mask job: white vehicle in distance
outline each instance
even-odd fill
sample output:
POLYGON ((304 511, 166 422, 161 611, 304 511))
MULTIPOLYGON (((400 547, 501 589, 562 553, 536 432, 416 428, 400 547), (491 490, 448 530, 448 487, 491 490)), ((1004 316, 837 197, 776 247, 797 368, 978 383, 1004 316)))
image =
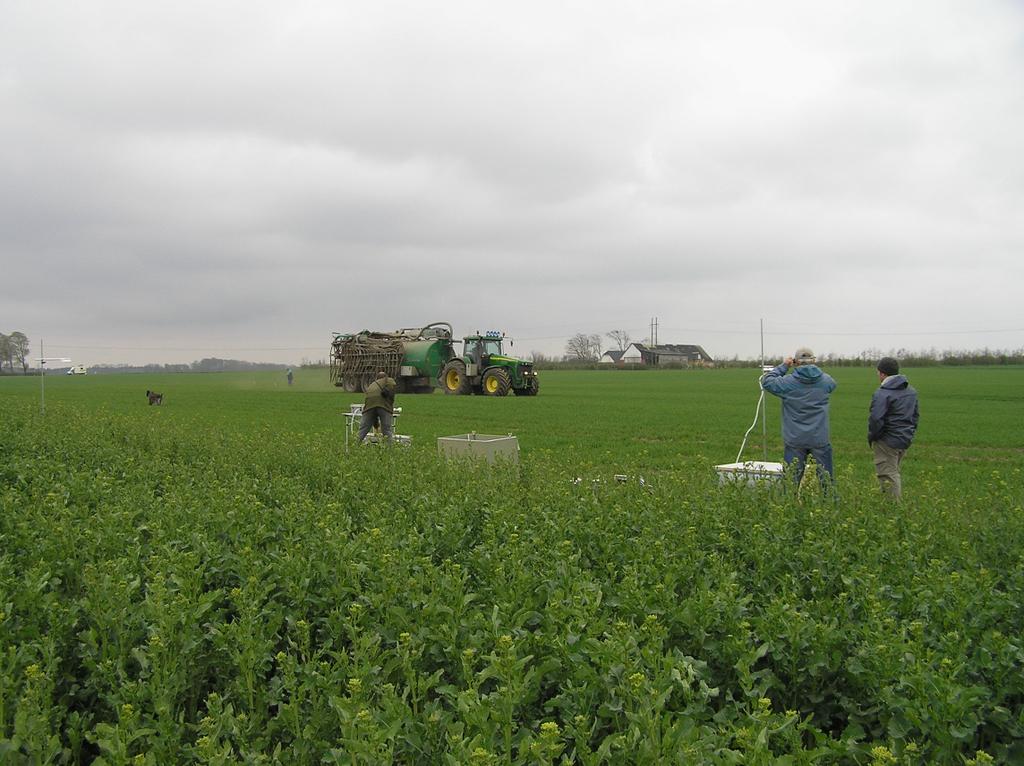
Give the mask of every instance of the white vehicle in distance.
POLYGON ((83 375, 87 374, 87 368, 82 365, 76 365, 69 368, 66 373, 68 375, 83 375))

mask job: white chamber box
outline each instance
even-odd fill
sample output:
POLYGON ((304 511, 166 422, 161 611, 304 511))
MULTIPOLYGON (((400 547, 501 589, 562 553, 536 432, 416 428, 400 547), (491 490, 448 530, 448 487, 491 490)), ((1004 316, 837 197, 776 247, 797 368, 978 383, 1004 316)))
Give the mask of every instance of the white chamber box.
POLYGON ((773 483, 782 479, 785 467, 783 463, 759 461, 746 461, 715 466, 719 479, 719 484, 736 483, 751 485, 763 483, 773 483))

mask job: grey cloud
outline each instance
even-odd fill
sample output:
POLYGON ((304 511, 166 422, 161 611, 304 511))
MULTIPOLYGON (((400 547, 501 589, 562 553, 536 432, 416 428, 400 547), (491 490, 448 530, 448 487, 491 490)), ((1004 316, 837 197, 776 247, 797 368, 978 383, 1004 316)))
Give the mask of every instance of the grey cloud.
MULTIPOLYGON (((250 334, 274 332, 276 346, 317 347, 329 331, 449 319, 464 329, 488 317, 514 333, 518 324, 538 338, 602 331, 659 315, 665 327, 730 330, 756 324, 765 313, 778 324, 807 321, 837 332, 834 345, 856 351, 866 341, 837 331, 885 328, 875 317, 900 303, 899 330, 946 329, 1013 327, 1023 230, 1024 162, 1017 149, 1024 113, 1021 9, 1012 3, 934 3, 928 11, 878 2, 838 7, 813 3, 604 3, 581 10, 530 2, 499 8, 469 2, 344 4, 176 3, 172 7, 113 1, 74 6, 38 1, 12 7, 0 32, 0 240, 7 280, 45 297, 4 301, 29 333, 146 340, 217 338, 244 347, 250 334), (953 286, 989 300, 943 301, 953 286)), ((1019 336, 953 336, 950 343, 1022 345, 1019 336)), ((750 352, 749 337, 716 333, 723 351, 750 352)))

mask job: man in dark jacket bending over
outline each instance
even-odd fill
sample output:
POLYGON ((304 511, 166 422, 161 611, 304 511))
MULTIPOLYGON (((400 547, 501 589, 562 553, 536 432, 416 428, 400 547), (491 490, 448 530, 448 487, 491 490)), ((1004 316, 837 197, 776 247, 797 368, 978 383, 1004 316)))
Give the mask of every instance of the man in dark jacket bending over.
POLYGON ((782 431, 784 446, 784 460, 797 486, 802 479, 808 455, 813 456, 816 462, 819 481, 826 490, 834 489, 833 458, 829 425, 829 397, 836 387, 835 380, 815 365, 816 358, 810 348, 800 348, 794 355, 764 375, 760 384, 764 390, 782 399, 782 431), (791 365, 795 367, 794 373, 786 374, 791 365))
POLYGON ((397 386, 397 382, 383 371, 379 371, 376 379, 366 388, 363 408, 358 435, 358 442, 363 443, 371 429, 379 425, 381 432, 386 439, 390 440, 393 435, 393 419, 394 403, 397 386))
POLYGON ((899 373, 899 363, 895 358, 885 357, 878 362, 877 369, 880 385, 872 397, 868 422, 868 441, 873 450, 876 474, 882 490, 897 500, 901 497, 901 482, 900 467, 902 460, 914 437, 919 419, 919 413, 917 392, 910 386, 906 377, 899 373))

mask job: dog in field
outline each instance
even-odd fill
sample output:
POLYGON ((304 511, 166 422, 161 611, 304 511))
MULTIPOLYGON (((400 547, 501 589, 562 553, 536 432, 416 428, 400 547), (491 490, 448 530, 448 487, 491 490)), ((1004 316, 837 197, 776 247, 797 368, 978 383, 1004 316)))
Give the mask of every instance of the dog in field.
POLYGON ((150 406, 155 405, 161 405, 163 398, 163 394, 148 390, 147 389, 146 394, 150 406))

